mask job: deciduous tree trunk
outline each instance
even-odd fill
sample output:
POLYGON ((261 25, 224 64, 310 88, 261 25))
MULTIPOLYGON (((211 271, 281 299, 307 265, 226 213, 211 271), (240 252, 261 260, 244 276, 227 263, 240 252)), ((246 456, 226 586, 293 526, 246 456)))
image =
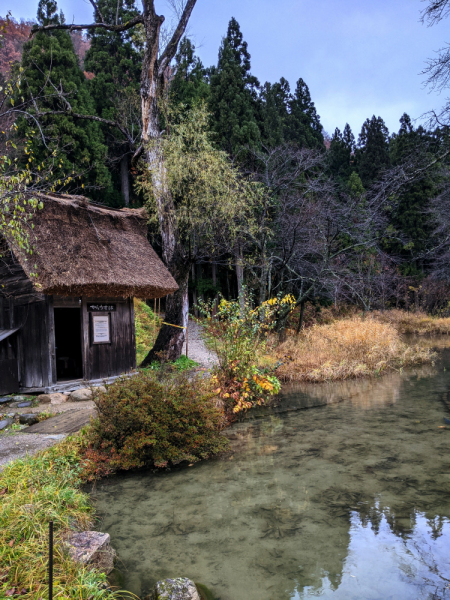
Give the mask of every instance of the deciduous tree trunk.
MULTIPOLYGON (((189 265, 184 258, 183 249, 177 247, 177 229, 174 204, 166 184, 166 175, 163 155, 159 148, 160 130, 158 115, 158 101, 166 92, 167 75, 170 64, 176 53, 180 40, 184 34, 196 0, 176 0, 172 2, 181 13, 170 40, 160 56, 160 31, 165 17, 156 14, 154 0, 142 0, 142 12, 124 23, 106 22, 95 2, 91 1, 95 8, 95 23, 81 25, 60 23, 36 27, 32 32, 62 29, 73 31, 101 29, 117 32, 127 31, 138 25, 142 25, 145 33, 145 48, 142 67, 140 92, 141 98, 142 133, 142 144, 135 154, 134 159, 143 155, 146 163, 152 174, 153 193, 156 200, 163 252, 163 260, 178 284, 180 289, 169 297, 166 304, 166 321, 178 325, 186 326, 188 301, 187 292, 189 265)), ((164 351, 169 359, 179 358, 184 340, 184 330, 163 326, 152 350, 142 364, 147 364, 153 360, 158 352, 164 351)), ((118 128, 122 133, 127 134, 126 130, 118 123, 92 115, 83 115, 71 112, 74 116, 101 122, 118 128)), ((130 135, 125 136, 132 142, 130 135)))

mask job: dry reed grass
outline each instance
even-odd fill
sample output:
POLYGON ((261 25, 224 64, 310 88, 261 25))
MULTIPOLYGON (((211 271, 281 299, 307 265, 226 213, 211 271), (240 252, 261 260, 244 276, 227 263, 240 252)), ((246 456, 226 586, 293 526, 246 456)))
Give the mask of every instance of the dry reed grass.
POLYGON ((300 336, 291 336, 283 343, 274 349, 276 358, 283 363, 275 372, 282 381, 304 381, 317 382, 343 380, 377 375, 389 370, 398 370, 403 367, 432 361, 435 355, 430 349, 422 348, 417 345, 411 346, 402 341, 396 327, 388 323, 383 323, 372 317, 354 317, 323 325, 318 325, 306 330, 300 336))
POLYGON ((432 317, 421 311, 417 312, 409 312, 401 310, 394 309, 383 312, 375 310, 372 314, 374 318, 383 323, 387 323, 392 325, 397 329, 399 333, 408 334, 450 334, 450 318, 446 318, 432 317))

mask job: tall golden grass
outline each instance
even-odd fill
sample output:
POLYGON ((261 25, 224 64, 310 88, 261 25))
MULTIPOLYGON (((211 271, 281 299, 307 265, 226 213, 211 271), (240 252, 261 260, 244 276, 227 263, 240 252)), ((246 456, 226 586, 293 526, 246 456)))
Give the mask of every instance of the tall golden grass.
POLYGON ((274 348, 276 358, 283 363, 275 372, 282 381, 304 381, 317 382, 341 380, 378 375, 387 370, 398 370, 404 367, 433 361, 435 355, 432 350, 413 345, 409 345, 403 342, 395 325, 381 322, 374 317, 352 317, 324 325, 318 325, 306 330, 299 336, 291 336, 282 344, 274 348))
POLYGON ((400 333, 409 334, 450 334, 450 318, 444 318, 432 317, 421 311, 417 312, 409 312, 401 310, 393 309, 384 312, 376 311, 372 312, 372 317, 383 323, 387 323, 393 325, 400 333))

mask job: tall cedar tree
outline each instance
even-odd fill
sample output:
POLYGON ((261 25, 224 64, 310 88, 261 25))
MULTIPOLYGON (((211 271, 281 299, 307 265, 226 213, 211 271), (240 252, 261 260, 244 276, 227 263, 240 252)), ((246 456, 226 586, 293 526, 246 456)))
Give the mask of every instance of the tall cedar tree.
POLYGON ((212 129, 215 133, 218 146, 234 158, 238 156, 240 150, 248 146, 258 146, 260 139, 260 135, 256 117, 257 90, 259 83, 257 79, 250 74, 250 55, 247 48, 247 44, 243 39, 238 22, 233 17, 229 24, 227 34, 220 47, 217 67, 211 69, 210 97, 209 105, 212 129))
POLYGON ((312 101, 309 89, 304 80, 300 78, 297 82, 295 91, 289 102, 290 115, 289 115, 286 139, 295 143, 302 148, 315 148, 324 149, 324 145, 323 128, 320 122, 320 118, 312 101))
MULTIPOLYGON (((94 29, 90 35, 91 44, 84 61, 84 69, 95 76, 89 80, 89 89, 95 105, 95 111, 102 118, 115 121, 125 120, 130 108, 139 98, 139 86, 142 63, 141 55, 135 46, 130 31, 120 32, 108 31, 104 29, 94 29)), ((108 164, 110 168, 113 185, 111 189, 105 191, 105 198, 110 205, 117 206, 124 203, 129 205, 130 197, 129 170, 131 157, 134 152, 125 137, 113 129, 105 125, 102 127, 108 147, 108 164)), ((125 23, 138 14, 133 0, 125 0, 117 6, 116 0, 100 0, 97 5, 99 10, 107 21, 125 23)), ((95 12, 94 18, 97 23, 102 19, 95 12)), ((139 112, 136 125, 139 129, 139 112)))
MULTIPOLYGON (((54 86, 66 94, 74 112, 82 114, 94 114, 95 110, 84 75, 80 68, 69 32, 62 30, 40 31, 24 46, 22 58, 23 76, 26 83, 23 87, 25 98, 39 97, 38 106, 39 112, 66 110, 65 102, 56 96, 54 86)), ((44 161, 55 151, 57 158, 53 171, 53 178, 55 182, 74 171, 79 176, 71 189, 65 189, 70 192, 81 186, 91 189, 89 195, 95 198, 98 193, 98 188, 109 188, 111 184, 110 175, 105 165, 106 148, 99 124, 93 121, 76 119, 68 114, 41 116, 39 120, 46 139, 46 146, 36 131, 32 148, 37 162, 44 161)), ((55 0, 39 0, 37 18, 39 25, 60 24, 64 23, 64 15, 57 13, 57 5, 55 0)), ((19 135, 36 129, 35 123, 22 121, 19 125, 19 135)))
POLYGON ((170 98, 175 105, 183 104, 187 109, 191 109, 196 103, 202 100, 207 100, 209 93, 209 87, 206 76, 206 70, 201 61, 195 54, 195 47, 189 38, 185 37, 180 42, 179 49, 175 57, 174 74, 173 78, 170 84, 170 98))
POLYGON ((367 118, 362 127, 358 142, 358 147, 356 153, 357 170, 364 186, 366 188, 376 181, 382 170, 388 167, 390 163, 389 152, 389 132, 382 118, 373 116, 370 120, 367 118))
POLYGON ((347 123, 343 133, 337 127, 334 133, 331 140, 329 149, 327 153, 327 165, 329 173, 337 179, 341 183, 347 183, 353 169, 353 155, 355 148, 355 140, 350 127, 347 123))
POLYGON ((267 81, 262 88, 260 101, 261 105, 260 112, 261 124, 260 122, 261 136, 264 145, 270 148, 274 148, 282 144, 286 139, 289 126, 289 104, 291 100, 290 84, 283 76, 278 83, 271 84, 267 81))
MULTIPOLYGON (((403 244, 391 244, 390 251, 400 255, 405 261, 402 270, 405 275, 413 275, 422 274, 426 267, 420 257, 427 248, 432 240, 432 224, 430 220, 429 204, 436 191, 434 183, 435 175, 432 170, 426 170, 421 180, 417 181, 404 190, 399 199, 392 217, 391 223, 398 232, 403 244)), ((394 134, 391 139, 390 146, 391 162, 393 166, 399 165, 420 152, 432 150, 434 140, 432 135, 421 126, 414 130, 410 117, 405 113, 400 120, 401 126, 398 134, 394 134)))

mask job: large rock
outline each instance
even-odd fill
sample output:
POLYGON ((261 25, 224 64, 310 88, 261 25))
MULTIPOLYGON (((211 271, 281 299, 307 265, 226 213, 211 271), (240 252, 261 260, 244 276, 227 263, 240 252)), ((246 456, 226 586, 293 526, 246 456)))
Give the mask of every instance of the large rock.
POLYGON ((5 404, 6 404, 13 401, 13 398, 10 396, 0 397, 0 405, 5 404))
POLYGON ((92 392, 91 389, 87 388, 82 388, 84 389, 79 389, 71 393, 69 397, 69 401, 72 402, 78 402, 91 400, 92 396, 92 392))
POLYGON ((37 401, 41 404, 53 404, 51 405, 66 403, 69 397, 70 396, 60 393, 51 393, 49 394, 42 394, 37 397, 37 401))
POLYGON ((6 418, 8 419, 1 420, 0 423, 0 430, 2 430, 6 428, 12 424, 13 423, 13 419, 11 418, 6 418))
POLYGON ((27 401, 25 402, 21 402, 14 405, 15 406, 18 408, 26 408, 32 406, 32 402, 31 401, 27 401))
POLYGON ((177 578, 175 579, 168 579, 162 580, 157 583, 154 591, 151 600, 201 600, 194 582, 193 582, 187 578, 177 578))
POLYGON ((87 531, 70 535, 67 542, 69 553, 73 560, 86 566, 90 565, 107 574, 109 574, 114 568, 114 560, 116 556, 116 552, 110 545, 110 534, 93 531, 87 531))
POLYGON ((33 413, 28 413, 30 414, 21 414, 19 417, 19 423, 25 425, 32 425, 38 422, 38 415, 37 415, 33 413))
POLYGON ((11 396, 10 398, 10 402, 22 402, 29 401, 30 399, 30 397, 25 395, 18 395, 16 396, 11 396))
POLYGON ((107 388, 104 386, 99 386, 94 388, 94 393, 105 393, 107 392, 107 388))

